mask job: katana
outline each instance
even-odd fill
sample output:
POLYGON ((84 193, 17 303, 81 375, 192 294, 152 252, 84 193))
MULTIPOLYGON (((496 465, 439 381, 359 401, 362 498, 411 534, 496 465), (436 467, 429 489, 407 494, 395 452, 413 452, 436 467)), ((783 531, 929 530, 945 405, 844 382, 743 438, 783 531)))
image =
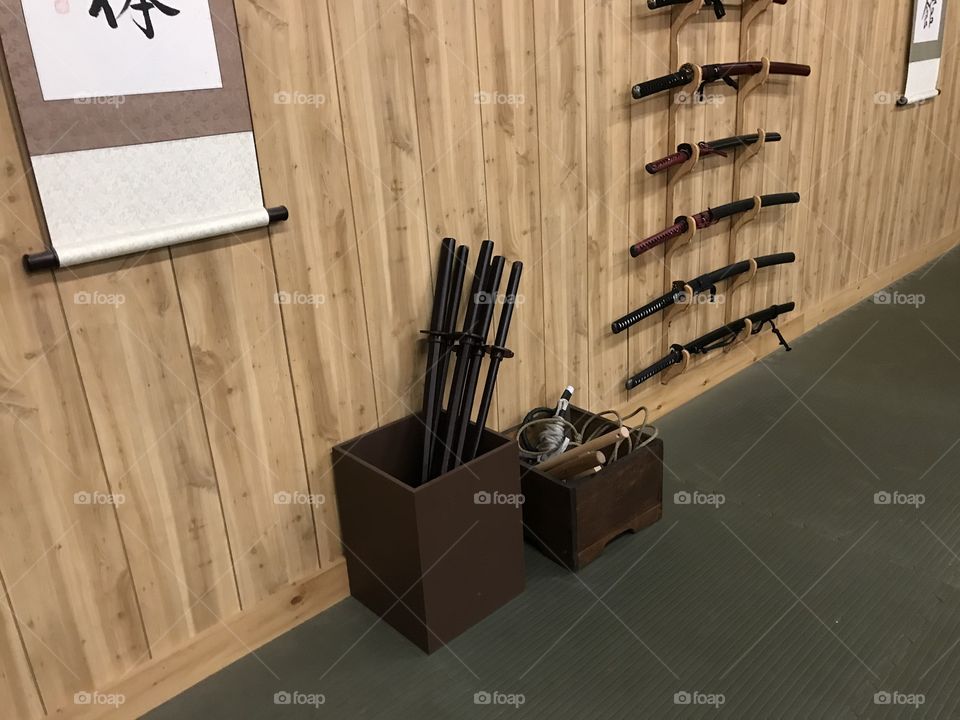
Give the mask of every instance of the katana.
MULTIPOLYGON (((694 216, 697 229, 703 229, 713 225, 725 218, 754 209, 755 198, 747 198, 741 200, 704 211, 694 216)), ((634 244, 630 248, 630 256, 637 257, 647 251, 685 233, 688 229, 686 217, 679 216, 673 225, 652 236, 634 244)), ((800 194, 793 192, 767 195, 761 196, 761 207, 767 207, 786 204, 794 204, 800 201, 800 194)))
MULTIPOLYGON (((705 85, 713 82, 722 81, 736 89, 740 88, 734 77, 759 74, 763 69, 763 61, 750 61, 721 64, 702 65, 702 83, 697 92, 702 92, 705 85)), ((640 99, 681 86, 687 85, 695 79, 696 70, 694 65, 688 63, 681 66, 677 72, 634 85, 632 89, 633 99, 640 99)), ((774 75, 809 76, 812 70, 809 65, 779 62, 771 62, 769 66, 769 74, 774 75)))
POLYGON ((453 451, 450 469, 445 467, 442 471, 455 468, 465 461, 464 451, 480 373, 488 336, 494 314, 505 262, 504 256, 496 256, 487 272, 482 295, 477 301, 480 307, 473 333, 472 341, 465 350, 469 358, 460 408, 456 416, 455 430, 451 447, 453 451))
MULTIPOLYGON (((677 5, 683 5, 697 0, 647 0, 647 5, 650 10, 655 10, 666 7, 677 5)), ((723 0, 703 0, 704 6, 712 6, 716 15, 717 19, 721 19, 726 15, 726 10, 723 0)), ((788 0, 773 0, 774 4, 786 5, 788 0)))
POLYGON ((438 268, 438 279, 431 321, 431 329, 426 332, 430 341, 425 382, 423 410, 425 428, 421 484, 429 480, 434 454, 450 356, 455 340, 456 325, 469 253, 469 246, 459 246, 453 253, 456 242, 452 239, 444 239, 441 249, 441 256, 438 268), (438 324, 438 300, 442 301, 438 324))
POLYGON ((455 350, 456 359, 446 412, 446 421, 443 444, 440 453, 440 468, 438 474, 442 474, 450 469, 453 456, 457 422, 457 417, 463 401, 468 369, 472 359, 470 349, 479 342, 474 334, 483 307, 481 302, 493 249, 493 241, 486 240, 482 242, 474 274, 463 325, 455 350))
MULTIPOLYGON (((760 141, 760 135, 755 133, 719 139, 712 141, 703 141, 697 144, 701 158, 712 155, 727 156, 726 150, 752 145, 760 141)), ((691 158, 694 152, 693 146, 688 143, 684 143, 677 146, 677 152, 647 164, 645 168, 648 173, 655 174, 674 166, 682 164, 691 158)), ((779 142, 782 138, 778 132, 765 133, 764 142, 779 142)))
MULTIPOLYGON (((686 282, 674 281, 671 290, 659 298, 613 322, 611 326, 612 332, 616 334, 621 333, 644 319, 664 310, 677 303, 690 301, 686 296, 686 287, 690 287, 695 296, 709 291, 711 295, 716 295, 716 285, 721 282, 742 275, 750 270, 752 264, 748 259, 705 274, 686 282)), ((795 253, 789 252, 764 256, 755 258, 756 265, 759 269, 796 262, 795 253)))
POLYGON ((517 261, 512 264, 494 343, 485 349, 489 358, 488 370, 482 393, 473 437, 463 460, 471 460, 477 456, 480 442, 489 413, 498 377, 499 369, 503 359, 513 357, 513 352, 507 349, 506 345, 520 283, 523 266, 522 262, 517 261))
POLYGON ((723 326, 685 345, 674 344, 666 356, 641 372, 629 378, 625 383, 626 389, 630 390, 649 380, 670 367, 683 361, 684 351, 692 355, 697 354, 701 355, 731 345, 747 326, 748 320, 751 324, 751 335, 756 335, 768 324, 780 343, 787 351, 792 350, 775 324, 775 319, 795 309, 795 303, 789 302, 781 305, 775 305, 723 326))

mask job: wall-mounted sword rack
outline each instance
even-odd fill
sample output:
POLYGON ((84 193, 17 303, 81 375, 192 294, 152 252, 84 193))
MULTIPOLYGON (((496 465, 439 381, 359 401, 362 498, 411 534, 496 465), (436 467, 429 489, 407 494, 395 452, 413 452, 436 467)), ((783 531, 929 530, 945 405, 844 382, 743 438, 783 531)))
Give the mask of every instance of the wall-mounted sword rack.
POLYGON ((429 341, 423 400, 422 417, 425 428, 420 485, 473 459, 479 451, 481 438, 491 407, 500 366, 504 359, 514 357, 506 345, 522 274, 522 262, 513 262, 502 303, 499 291, 506 260, 503 256, 493 257, 494 243, 488 240, 481 243, 460 330, 457 326, 469 255, 468 246, 457 247, 455 238, 446 238, 442 241, 429 331, 423 331, 429 341), (475 422, 472 417, 484 357, 490 358, 475 422), (487 339, 498 306, 502 307, 494 343, 489 345, 487 339), (443 404, 449 374, 451 377, 447 402, 443 404))

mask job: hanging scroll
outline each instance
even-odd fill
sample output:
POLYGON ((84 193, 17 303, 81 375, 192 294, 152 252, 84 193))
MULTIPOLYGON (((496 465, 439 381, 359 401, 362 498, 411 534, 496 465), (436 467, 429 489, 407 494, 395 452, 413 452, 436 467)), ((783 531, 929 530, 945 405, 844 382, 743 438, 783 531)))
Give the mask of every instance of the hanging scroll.
POLYGON ((940 92, 938 87, 944 35, 944 17, 946 0, 915 0, 906 89, 898 101, 899 106, 916 103, 938 96, 940 92))
POLYGON ((24 258, 28 270, 63 267, 256 228, 286 218, 286 208, 265 209, 264 205, 233 0, 27 0, 11 2, 0 17, 0 33, 23 133, 46 224, 50 249, 24 258))

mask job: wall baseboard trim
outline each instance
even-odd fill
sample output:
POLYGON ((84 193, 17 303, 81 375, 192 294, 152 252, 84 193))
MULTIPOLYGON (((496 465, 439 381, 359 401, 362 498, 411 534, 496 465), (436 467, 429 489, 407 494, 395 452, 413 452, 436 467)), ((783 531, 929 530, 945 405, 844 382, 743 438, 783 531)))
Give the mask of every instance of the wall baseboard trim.
MULTIPOLYGON (((960 244, 960 231, 909 253, 876 273, 859 281, 818 305, 800 309, 779 326, 788 340, 794 340, 861 301, 944 254, 960 244)), ((779 343, 772 333, 765 333, 723 355, 719 354, 658 390, 658 402, 648 406, 650 420, 654 420, 676 409, 712 387, 729 378, 779 348, 779 343)), ((623 404, 618 410, 626 413, 635 409, 640 395, 623 404)))
POLYGON ((137 718, 277 637, 301 624, 350 595, 345 561, 341 558, 319 573, 273 594, 252 608, 200 633, 187 645, 162 658, 149 661, 108 687, 99 689, 99 693, 124 695, 125 702, 116 708, 109 706, 64 706, 52 712, 51 716, 72 720, 92 720, 102 718, 137 718))

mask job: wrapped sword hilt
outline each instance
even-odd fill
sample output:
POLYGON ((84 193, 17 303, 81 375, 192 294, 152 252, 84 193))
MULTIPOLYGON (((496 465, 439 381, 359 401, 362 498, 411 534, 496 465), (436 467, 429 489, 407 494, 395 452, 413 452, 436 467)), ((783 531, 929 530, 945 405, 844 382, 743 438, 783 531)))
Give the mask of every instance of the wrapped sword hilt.
POLYGON ((695 67, 688 63, 681 66, 677 72, 634 85, 632 89, 632 95, 634 99, 640 99, 678 87, 686 85, 693 81, 696 75, 695 67))

